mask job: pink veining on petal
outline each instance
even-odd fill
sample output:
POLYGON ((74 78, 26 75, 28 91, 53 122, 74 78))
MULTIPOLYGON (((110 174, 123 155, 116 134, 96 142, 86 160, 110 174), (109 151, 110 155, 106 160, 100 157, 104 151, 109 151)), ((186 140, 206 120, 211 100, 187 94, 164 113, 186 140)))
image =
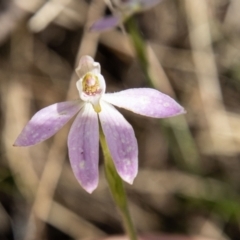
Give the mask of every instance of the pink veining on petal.
POLYGON ((154 89, 148 88, 138 88, 134 89, 130 89, 114 93, 108 93, 103 96, 103 100, 112 104, 118 107, 127 109, 138 114, 150 117, 159 118, 163 118, 170 117, 185 113, 184 108, 180 105, 173 99, 167 95, 164 94, 154 89))
POLYGON ((101 102, 102 110, 99 114, 101 124, 111 155, 115 164, 116 170, 123 180, 131 184, 136 176, 138 171, 138 152, 137 141, 132 127, 125 119, 120 112, 119 112, 111 105, 103 101, 101 102))
POLYGON ((69 101, 67 102, 63 102, 54 104, 42 109, 35 114, 22 131, 16 140, 13 146, 29 146, 34 145, 43 141, 49 138, 55 134, 59 130, 79 111, 82 106, 79 101, 69 101))
POLYGON ((85 103, 84 107, 81 110, 77 116, 70 130, 68 138, 68 146, 70 162, 75 176, 81 185, 86 191, 90 193, 97 187, 98 183, 98 176, 99 146, 99 131, 97 114, 90 103, 85 103))
POLYGON ((105 17, 101 19, 100 19, 93 24, 90 28, 91 31, 106 31, 111 29, 115 27, 120 23, 121 19, 120 17, 114 16, 109 16, 105 17))

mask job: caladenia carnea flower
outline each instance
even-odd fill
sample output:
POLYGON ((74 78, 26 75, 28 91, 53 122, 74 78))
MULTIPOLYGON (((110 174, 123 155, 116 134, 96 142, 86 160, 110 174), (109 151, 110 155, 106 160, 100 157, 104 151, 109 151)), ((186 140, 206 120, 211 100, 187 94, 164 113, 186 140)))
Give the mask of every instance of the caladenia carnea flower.
POLYGON ((122 115, 113 105, 126 109, 141 115, 156 118, 162 118, 174 116, 184 113, 184 109, 174 100, 168 96, 156 90, 148 88, 143 88, 129 89, 114 93, 105 93, 106 86, 104 78, 100 72, 100 64, 96 62, 89 56, 85 56, 80 59, 80 63, 76 71, 80 79, 77 81, 76 85, 79 92, 80 99, 73 101, 69 101, 57 103, 44 108, 36 113, 22 131, 14 143, 15 146, 30 146, 41 142, 49 138, 53 135, 61 128, 75 115, 77 115, 71 127, 68 137, 68 147, 70 163, 75 176, 83 188, 90 193, 97 187, 99 175, 98 171, 99 153, 99 123, 100 123, 112 158, 119 176, 125 181, 131 184, 136 176, 138 171, 138 146, 132 126, 128 123, 122 115))
POLYGON ((95 22, 90 28, 90 30, 95 31, 104 31, 109 30, 119 25, 124 22, 131 16, 136 13, 142 12, 147 10, 153 7, 162 1, 163 0, 105 0, 107 4, 112 11, 113 15, 107 16, 95 22))

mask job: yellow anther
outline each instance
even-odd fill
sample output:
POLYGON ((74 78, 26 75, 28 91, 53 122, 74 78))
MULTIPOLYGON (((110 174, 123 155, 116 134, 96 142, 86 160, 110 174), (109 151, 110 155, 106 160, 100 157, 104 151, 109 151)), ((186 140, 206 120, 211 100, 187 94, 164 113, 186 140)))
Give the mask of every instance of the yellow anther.
POLYGON ((98 93, 100 93, 100 88, 99 81, 97 76, 91 73, 87 73, 84 77, 83 81, 82 82, 82 87, 84 92, 88 95, 94 95, 98 93))

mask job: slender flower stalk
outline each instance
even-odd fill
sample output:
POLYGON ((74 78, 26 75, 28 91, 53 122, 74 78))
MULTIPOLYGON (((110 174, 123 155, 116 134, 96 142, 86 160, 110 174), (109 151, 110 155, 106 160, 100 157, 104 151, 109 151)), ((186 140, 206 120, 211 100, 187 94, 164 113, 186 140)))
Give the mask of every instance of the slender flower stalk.
POLYGON ((100 129, 100 141, 103 152, 105 163, 104 161, 106 179, 109 185, 109 188, 115 203, 117 206, 122 217, 123 222, 126 232, 131 240, 137 240, 136 230, 135 229, 129 212, 126 194, 123 183, 122 179, 119 176, 114 165, 111 155, 109 151, 105 137, 103 132, 101 128, 100 129))
MULTIPOLYGON (((200 174, 201 168, 199 156, 197 149, 185 118, 183 115, 176 120, 174 119, 164 119, 161 123, 165 132, 165 136, 169 139, 171 151, 175 160, 177 164, 184 168, 188 171, 200 174)), ((150 67, 147 55, 147 48, 141 32, 133 15, 125 21, 125 25, 126 29, 129 34, 132 41, 133 46, 135 50, 137 58, 141 66, 143 73, 144 73, 149 85, 154 88, 155 86, 154 82, 150 73, 150 67)))
POLYGON ((104 31, 109 30, 115 27, 120 25, 128 20, 133 14, 145 11, 153 7, 162 1, 163 0, 105 0, 106 3, 109 7, 112 12, 112 15, 104 17, 105 18, 100 19, 93 24, 90 28, 90 30, 95 31, 104 31))

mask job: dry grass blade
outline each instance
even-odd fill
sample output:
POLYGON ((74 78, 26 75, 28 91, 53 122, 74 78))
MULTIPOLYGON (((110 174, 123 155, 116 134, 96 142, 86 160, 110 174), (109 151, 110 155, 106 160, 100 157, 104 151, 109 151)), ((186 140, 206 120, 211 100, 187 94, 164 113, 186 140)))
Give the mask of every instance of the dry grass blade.
MULTIPOLYGON (((98 229, 98 228, 91 224, 87 221, 81 218, 76 214, 60 204, 56 202, 52 202, 52 207, 47 220, 48 223, 54 226, 70 236, 75 239, 90 239, 97 238, 105 236, 105 233, 98 229)), ((43 217, 42 221, 45 221, 44 216, 43 217)), ((41 219, 41 212, 39 216, 41 219)))
POLYGON ((237 151, 237 147, 231 137, 231 128, 228 121, 223 103, 221 89, 220 87, 215 59, 212 47, 212 40, 210 28, 208 5, 207 1, 203 0, 198 0, 194 1, 190 0, 185 0, 186 12, 188 19, 188 23, 190 35, 190 39, 194 63, 199 85, 199 89, 202 101, 205 116, 210 133, 210 142, 208 150, 213 151, 216 153, 222 152, 231 154, 237 151))
POLYGON ((37 11, 39 7, 47 1, 45 0, 14 0, 15 4, 21 8, 25 11, 29 12, 33 12, 37 11))
MULTIPOLYGON (((38 32, 42 31, 55 20, 58 18, 58 22, 64 24, 62 25, 66 25, 66 23, 63 16, 60 15, 65 14, 65 17, 68 16, 78 22, 83 24, 86 19, 87 5, 83 0, 80 4, 74 0, 52 0, 47 2, 36 12, 36 13, 29 21, 29 25, 31 30, 34 32, 38 32), (70 5, 76 5, 78 4, 80 6, 75 6, 75 9, 80 10, 78 13, 78 18, 77 20, 74 11, 74 9, 71 10, 70 5)), ((72 24, 67 24, 68 25, 70 26, 72 24)))
POLYGON ((6 154, 9 164, 11 170, 13 174, 17 184, 23 195, 30 201, 33 199, 38 182, 38 178, 31 165, 31 158, 28 149, 16 148, 12 146, 17 136, 21 131, 22 126, 26 123, 29 118, 29 104, 30 92, 28 88, 22 86, 21 84, 17 83, 18 78, 11 84, 5 85, 1 85, 1 93, 3 100, 5 104, 5 114, 6 118, 3 136, 6 154))
POLYGON ((0 20, 1 24, 0 33, 0 44, 1 44, 8 38, 11 33, 18 25, 19 21, 22 21, 27 14, 20 8, 14 4, 12 3, 10 3, 7 9, 8 10, 0 14, 0 20))

